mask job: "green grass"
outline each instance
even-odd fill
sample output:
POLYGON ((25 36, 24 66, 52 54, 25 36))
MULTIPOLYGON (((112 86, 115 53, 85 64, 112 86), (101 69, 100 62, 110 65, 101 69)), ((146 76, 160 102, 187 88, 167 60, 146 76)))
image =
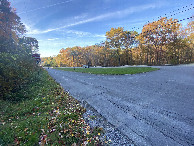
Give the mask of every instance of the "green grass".
POLYGON ((121 68, 75 68, 75 71, 74 68, 55 68, 57 69, 67 71, 80 72, 84 73, 97 74, 112 75, 119 75, 130 74, 134 74, 148 72, 158 70, 157 68, 145 67, 125 67, 121 68))
POLYGON ((0 100, 0 145, 39 145, 40 143, 43 145, 71 145, 75 143, 80 146, 85 140, 90 144, 97 144, 99 141, 95 139, 99 131, 99 128, 92 129, 87 125, 83 119, 83 114, 85 111, 85 109, 79 105, 78 101, 77 101, 62 90, 64 89, 52 79, 44 69, 40 74, 35 82, 33 82, 27 87, 21 91, 20 96, 22 95, 28 99, 16 102, 0 100))

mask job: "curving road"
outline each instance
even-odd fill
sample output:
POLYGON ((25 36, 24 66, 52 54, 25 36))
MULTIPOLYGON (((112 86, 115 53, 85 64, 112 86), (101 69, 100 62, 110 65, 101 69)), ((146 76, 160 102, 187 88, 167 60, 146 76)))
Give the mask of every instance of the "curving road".
POLYGON ((66 91, 69 91, 71 95, 81 101, 87 101, 92 106, 113 125, 117 127, 117 128, 137 145, 155 145, 159 146, 170 145, 174 146, 183 145, 194 145, 194 65, 183 65, 181 66, 172 66, 160 67, 160 70, 143 74, 129 75, 96 75, 63 71, 52 69, 47 69, 50 75, 60 83, 66 91))

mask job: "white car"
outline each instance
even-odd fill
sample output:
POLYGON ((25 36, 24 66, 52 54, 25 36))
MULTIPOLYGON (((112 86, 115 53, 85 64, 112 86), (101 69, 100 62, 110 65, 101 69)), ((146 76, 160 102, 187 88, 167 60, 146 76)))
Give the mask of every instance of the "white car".
POLYGON ((88 65, 84 65, 81 67, 85 68, 88 68, 88 65))

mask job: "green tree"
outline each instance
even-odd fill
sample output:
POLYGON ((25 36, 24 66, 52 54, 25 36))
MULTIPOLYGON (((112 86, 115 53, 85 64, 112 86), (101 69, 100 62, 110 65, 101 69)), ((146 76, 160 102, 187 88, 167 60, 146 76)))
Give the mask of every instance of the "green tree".
MULTIPOLYGON (((1 91, 0 99, 3 99, 8 100, 6 99, 18 100, 25 97, 19 97, 21 96, 17 95, 18 90, 22 90, 24 88, 28 85, 28 83, 33 81, 38 68, 34 59, 32 58, 31 53, 32 50, 26 45, 26 40, 23 39, 22 36, 25 31, 25 26, 21 23, 20 19, 16 14, 14 9, 10 7, 10 3, 6 0, 1 0, 0 5, 0 60, 0 93, 1 91)), ((28 43, 32 43, 34 42, 28 41, 28 43)))
POLYGON ((19 43, 21 47, 26 49, 28 53, 29 54, 33 54, 38 53, 39 49, 38 42, 36 38, 28 37, 21 37, 23 38, 19 38, 19 43))

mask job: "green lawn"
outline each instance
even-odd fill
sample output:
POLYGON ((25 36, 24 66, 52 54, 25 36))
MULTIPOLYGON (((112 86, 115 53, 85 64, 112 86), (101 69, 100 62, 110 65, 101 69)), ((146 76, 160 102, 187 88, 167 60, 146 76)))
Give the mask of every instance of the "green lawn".
POLYGON ((97 128, 91 129, 85 122, 82 115, 85 111, 85 109, 79 105, 78 101, 77 101, 62 90, 64 89, 52 79, 44 69, 34 82, 24 89, 17 94, 21 96, 26 97, 26 100, 15 102, 0 100, 0 145, 39 145, 41 142, 41 145, 70 145, 74 144, 81 145, 85 141, 92 145, 98 144, 98 140, 94 139, 102 132, 102 128, 97 128))
POLYGON ((67 71, 81 72, 84 73, 96 74, 113 75, 117 75, 130 74, 134 74, 148 72, 158 70, 157 68, 145 67, 125 67, 121 68, 75 68, 75 71, 74 68, 55 68, 57 69, 67 71))

